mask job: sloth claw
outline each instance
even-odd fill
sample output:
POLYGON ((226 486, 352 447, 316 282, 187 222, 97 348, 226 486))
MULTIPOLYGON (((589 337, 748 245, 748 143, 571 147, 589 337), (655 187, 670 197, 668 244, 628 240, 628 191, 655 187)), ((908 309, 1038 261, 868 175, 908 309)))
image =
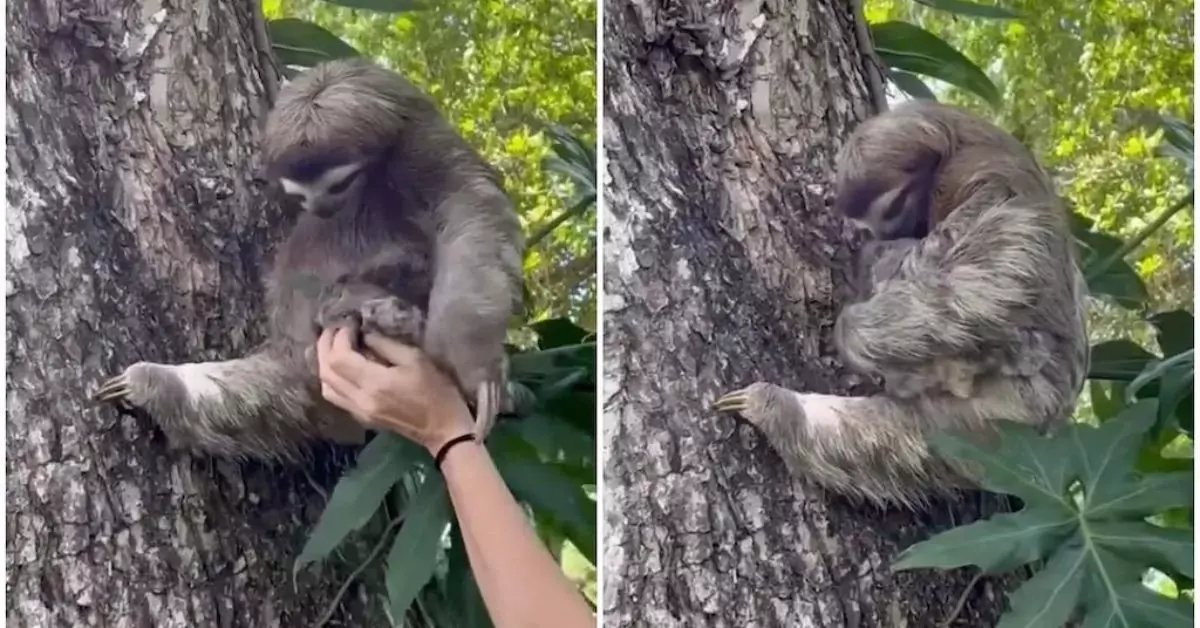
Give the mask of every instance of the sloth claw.
POLYGON ((771 421, 779 413, 779 407, 774 402, 780 389, 776 386, 762 382, 756 382, 746 387, 724 394, 713 403, 713 409, 719 412, 728 412, 736 414, 753 425, 761 426, 771 421))
POLYGON ((111 378, 102 383, 99 387, 91 396, 92 400, 99 402, 112 403, 125 400, 131 393, 131 383, 127 371, 119 375, 111 378))
POLYGON ((726 412, 741 413, 749 408, 750 390, 748 387, 727 393, 715 401, 712 407, 719 412, 726 412))
POLYGON ((481 440, 485 439, 495 425, 502 401, 501 396, 501 384, 496 381, 486 381, 479 384, 476 391, 475 436, 481 440))

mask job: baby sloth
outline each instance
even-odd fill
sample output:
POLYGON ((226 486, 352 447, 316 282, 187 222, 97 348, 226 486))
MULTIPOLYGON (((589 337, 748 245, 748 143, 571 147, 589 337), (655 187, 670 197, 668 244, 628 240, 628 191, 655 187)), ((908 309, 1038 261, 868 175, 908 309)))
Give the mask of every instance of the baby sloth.
MULTIPOLYGON (((911 398, 918 395, 936 391, 949 393, 959 398, 969 398, 973 391, 976 377, 996 367, 982 356, 973 360, 949 358, 940 359, 902 371, 882 373, 887 394, 900 398, 911 398)), ((868 239, 860 250, 857 261, 858 270, 855 286, 862 299, 870 298, 884 282, 901 277, 902 265, 908 254, 921 240, 914 238, 890 239, 868 239)), ((881 233, 880 227, 887 228, 872 215, 868 214, 868 225, 873 234, 881 233)))
POLYGON ((838 155, 837 206, 842 213, 868 224, 878 239, 861 262, 867 285, 865 298, 844 308, 835 324, 834 339, 845 364, 858 370, 882 376, 888 385, 883 395, 853 397, 795 392, 763 381, 724 395, 715 408, 736 412, 758 427, 793 472, 837 493, 879 504, 921 508, 931 496, 970 486, 960 469, 932 454, 925 436, 946 428, 987 438, 996 420, 1016 420, 1047 430, 1068 420, 1084 383, 1090 357, 1085 325, 1086 287, 1076 264, 1068 217, 1046 173, 1020 143, 997 127, 962 110, 929 101, 912 101, 862 123, 838 155))
POLYGON ((138 362, 102 385, 94 398, 143 409, 154 418, 174 445, 239 458, 298 459, 313 438, 353 444, 362 441, 364 431, 350 416, 322 399, 311 350, 321 329, 353 322, 420 347, 453 378, 476 408, 476 433, 485 437, 496 419, 505 385, 504 341, 510 316, 520 307, 523 241, 519 220, 496 172, 441 117, 431 99, 398 74, 358 59, 332 61, 311 69, 283 87, 266 123, 263 152, 268 176, 306 209, 278 250, 267 281, 268 339, 249 356, 235 360, 172 365, 138 362))
MULTIPOLYGON (((917 364, 904 364, 902 369, 875 373, 882 377, 887 394, 899 398, 912 398, 923 394, 946 393, 965 399, 972 396, 977 378, 995 374, 1033 376, 1044 365, 1049 349, 1044 343, 1044 333, 1026 332, 1022 342, 1010 345, 1006 348, 1020 347, 1020 352, 1007 351, 1005 346, 983 344, 956 356, 948 356, 917 364)), ((911 237, 892 240, 871 239, 865 242, 858 256, 857 265, 859 270, 856 285, 862 300, 868 299, 882 288, 885 282, 902 279, 906 271, 905 260, 921 240, 911 237)), ((940 217, 932 217, 931 226, 940 222, 940 217)), ((926 240, 939 236, 925 235, 926 240)))

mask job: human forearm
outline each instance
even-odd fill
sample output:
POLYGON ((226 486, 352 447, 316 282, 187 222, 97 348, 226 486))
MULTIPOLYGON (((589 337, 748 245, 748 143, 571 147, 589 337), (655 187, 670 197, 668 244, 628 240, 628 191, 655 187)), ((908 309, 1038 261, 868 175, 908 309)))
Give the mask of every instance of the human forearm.
POLYGON ((472 569, 490 615, 498 628, 553 627, 573 628, 594 625, 594 620, 579 593, 569 581, 536 536, 528 521, 504 483, 486 450, 473 442, 453 446, 443 461, 442 469, 465 541, 472 569))

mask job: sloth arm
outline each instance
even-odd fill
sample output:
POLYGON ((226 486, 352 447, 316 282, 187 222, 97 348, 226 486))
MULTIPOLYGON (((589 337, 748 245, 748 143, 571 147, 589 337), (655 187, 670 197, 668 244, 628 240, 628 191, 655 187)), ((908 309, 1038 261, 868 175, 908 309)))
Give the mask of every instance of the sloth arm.
POLYGON ((881 395, 854 397, 797 392, 775 385, 761 382, 726 396, 719 404, 733 402, 737 407, 730 407, 759 429, 795 476, 804 478, 831 491, 882 506, 922 507, 930 497, 970 486, 955 469, 929 449, 926 439, 931 432, 948 429, 985 437, 996 420, 1016 420, 1039 426, 1061 414, 1065 392, 1046 379, 988 378, 979 384, 972 399, 962 399, 947 395, 928 395, 906 400, 881 395))
POLYGON ((905 277, 880 283, 871 298, 844 308, 835 325, 835 341, 848 365, 871 372, 973 353, 981 342, 1009 340, 1016 325, 1028 324, 1030 312, 1057 287, 1051 285, 1059 265, 1073 263, 1067 251, 1057 241, 1063 238, 1054 207, 1017 198, 989 207, 995 201, 986 198, 970 201, 955 211, 969 213, 985 206, 964 234, 942 254, 924 240, 912 254, 919 257, 905 277))
POLYGON ((247 356, 232 360, 175 364, 139 362, 102 384, 93 398, 143 410, 162 430, 173 447, 241 459, 297 461, 304 458, 311 442, 321 438, 349 444, 361 443, 365 434, 363 428, 346 415, 322 400, 311 373, 302 356, 287 345, 267 344, 247 356))
POLYGON ((439 229, 436 241, 436 269, 428 310, 424 346, 434 359, 452 368, 462 387, 472 395, 479 384, 497 378, 503 359, 503 346, 509 321, 520 296, 520 280, 522 273, 522 237, 520 225, 507 196, 490 181, 480 180, 468 184, 445 200, 437 209, 439 229))

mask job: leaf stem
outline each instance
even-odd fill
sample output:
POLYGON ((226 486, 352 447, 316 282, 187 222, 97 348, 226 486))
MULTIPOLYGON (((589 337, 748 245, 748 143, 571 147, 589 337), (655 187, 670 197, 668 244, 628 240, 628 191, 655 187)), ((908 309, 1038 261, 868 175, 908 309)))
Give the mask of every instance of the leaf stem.
POLYGON ((312 628, 321 628, 331 619, 339 604, 351 585, 378 556, 386 545, 390 535, 405 520, 402 514, 393 518, 383 532, 379 540, 366 557, 345 580, 319 620, 314 624, 312 628))
POLYGON ((949 628, 961 613, 971 592, 984 575, 982 571, 978 571, 962 592, 953 610, 943 621, 938 624, 939 628, 949 628))
POLYGON ((558 227, 569 219, 575 215, 583 213, 593 202, 587 202, 586 197, 573 206, 565 210, 538 229, 526 242, 526 250, 532 250, 540 241, 544 239, 558 227))
POLYGON ((1111 254, 1100 263, 1092 267, 1092 270, 1087 273, 1086 277, 1089 281, 1099 276, 1109 269, 1113 264, 1138 247, 1177 213, 1194 202, 1194 189, 1173 206, 1167 209, 1149 225, 1111 254))

